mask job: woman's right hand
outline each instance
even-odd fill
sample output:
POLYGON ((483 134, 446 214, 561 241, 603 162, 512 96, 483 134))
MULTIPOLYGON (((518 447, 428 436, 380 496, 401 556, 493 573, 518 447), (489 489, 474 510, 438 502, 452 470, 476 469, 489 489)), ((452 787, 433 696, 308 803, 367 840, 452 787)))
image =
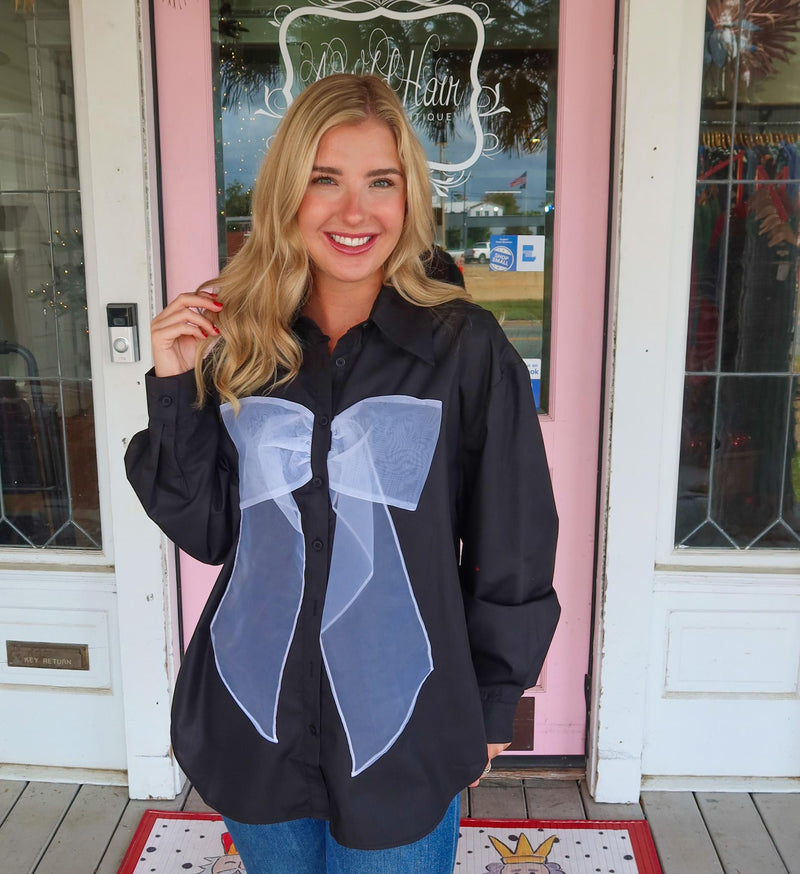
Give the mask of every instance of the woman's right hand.
POLYGON ((194 368, 197 345, 208 337, 219 335, 219 329, 206 313, 216 314, 222 310, 222 304, 217 301, 212 292, 182 293, 154 318, 151 324, 151 339, 155 373, 157 377, 174 376, 186 372, 194 368))

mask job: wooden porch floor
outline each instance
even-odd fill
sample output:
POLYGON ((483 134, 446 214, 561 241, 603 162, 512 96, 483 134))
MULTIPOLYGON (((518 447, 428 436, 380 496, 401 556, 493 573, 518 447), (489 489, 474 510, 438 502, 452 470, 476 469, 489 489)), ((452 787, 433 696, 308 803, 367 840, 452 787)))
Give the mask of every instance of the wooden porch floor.
MULTIPOLYGON (((478 818, 605 819, 648 819, 665 874, 800 874, 800 794, 645 792, 637 805, 611 805, 594 803, 581 780, 499 777, 484 780, 480 787, 465 794, 463 815, 478 818)), ((194 791, 187 789, 173 802, 128 801, 126 788, 0 780, 0 874, 115 874, 143 813, 148 808, 194 811, 208 809, 194 791)))

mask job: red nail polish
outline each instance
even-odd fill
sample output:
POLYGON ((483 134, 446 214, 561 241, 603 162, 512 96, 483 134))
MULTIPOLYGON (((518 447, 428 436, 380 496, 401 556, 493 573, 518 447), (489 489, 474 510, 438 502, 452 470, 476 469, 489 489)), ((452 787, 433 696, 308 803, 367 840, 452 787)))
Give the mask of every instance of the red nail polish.
POLYGON ((201 332, 204 338, 208 338, 208 334, 206 334, 201 328, 201 332))
POLYGON ((220 333, 220 331, 218 327, 214 326, 214 330, 218 336, 220 333))

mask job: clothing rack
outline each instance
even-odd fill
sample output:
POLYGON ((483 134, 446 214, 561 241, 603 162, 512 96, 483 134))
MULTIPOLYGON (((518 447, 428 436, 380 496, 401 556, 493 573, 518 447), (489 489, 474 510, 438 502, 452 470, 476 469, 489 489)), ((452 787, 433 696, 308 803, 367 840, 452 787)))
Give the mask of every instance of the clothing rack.
MULTIPOLYGON (((778 146, 786 142, 794 144, 800 141, 800 130, 791 132, 780 130, 776 131, 764 131, 757 133, 744 133, 738 132, 734 134, 733 141, 734 145, 746 148, 752 148, 757 145, 773 145, 778 146)), ((731 142, 731 135, 729 131, 715 130, 701 132, 701 144, 707 148, 730 148, 731 142)))

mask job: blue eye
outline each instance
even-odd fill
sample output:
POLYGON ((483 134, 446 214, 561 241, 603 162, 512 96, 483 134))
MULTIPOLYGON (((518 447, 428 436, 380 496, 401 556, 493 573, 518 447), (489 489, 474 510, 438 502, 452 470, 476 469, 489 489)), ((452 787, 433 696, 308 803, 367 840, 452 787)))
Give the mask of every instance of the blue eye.
POLYGON ((374 187, 383 188, 387 188, 394 187, 395 184, 393 180, 389 178, 381 178, 377 179, 372 183, 374 187))
POLYGON ((311 178, 311 184, 334 185, 334 180, 329 176, 319 176, 311 178))

